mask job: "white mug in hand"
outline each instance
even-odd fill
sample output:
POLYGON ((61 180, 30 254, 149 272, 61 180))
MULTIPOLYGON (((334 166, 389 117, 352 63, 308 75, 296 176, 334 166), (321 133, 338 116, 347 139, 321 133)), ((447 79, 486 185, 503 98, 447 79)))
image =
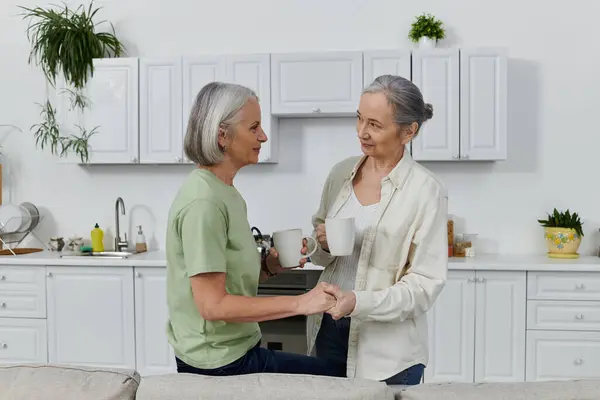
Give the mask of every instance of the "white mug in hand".
POLYGON ((272 234, 273 244, 279 255, 279 259, 280 265, 284 268, 289 268, 298 267, 300 259, 309 257, 315 253, 318 245, 316 240, 311 236, 303 236, 301 229, 291 229, 289 230, 277 231, 272 234), (306 254, 302 254, 303 239, 312 240, 314 247, 312 251, 306 254))
POLYGON ((355 227, 354 218, 327 218, 325 222, 325 226, 327 242, 330 254, 336 256, 347 256, 353 253, 355 242, 355 227))

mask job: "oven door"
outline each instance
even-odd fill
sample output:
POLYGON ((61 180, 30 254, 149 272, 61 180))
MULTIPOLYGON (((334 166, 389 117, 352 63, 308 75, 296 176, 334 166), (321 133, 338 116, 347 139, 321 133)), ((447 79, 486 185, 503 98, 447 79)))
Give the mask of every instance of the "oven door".
MULTIPOLYGON (((259 323, 262 332, 261 347, 293 353, 307 355, 306 318, 306 316, 301 315, 277 320, 265 321, 259 323)), ((307 292, 307 290, 298 288, 259 288, 258 297, 283 296, 291 296, 300 295, 307 292)))

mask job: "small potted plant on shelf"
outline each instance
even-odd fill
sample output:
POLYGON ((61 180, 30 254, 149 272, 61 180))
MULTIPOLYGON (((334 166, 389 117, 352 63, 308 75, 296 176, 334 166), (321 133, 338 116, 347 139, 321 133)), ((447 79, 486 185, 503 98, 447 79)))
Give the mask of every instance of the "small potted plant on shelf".
POLYGON ((420 48, 434 48, 439 40, 446 38, 445 30, 443 26, 443 22, 435 18, 433 15, 424 13, 424 14, 417 16, 411 26, 411 29, 408 36, 411 41, 418 43, 420 48))
POLYGON ((544 235, 549 251, 548 256, 552 258, 578 258, 579 254, 577 252, 584 234, 582 228, 582 223, 577 213, 571 214, 569 210, 559 212, 555 207, 552 214, 547 214, 547 219, 538 221, 544 228, 544 235))

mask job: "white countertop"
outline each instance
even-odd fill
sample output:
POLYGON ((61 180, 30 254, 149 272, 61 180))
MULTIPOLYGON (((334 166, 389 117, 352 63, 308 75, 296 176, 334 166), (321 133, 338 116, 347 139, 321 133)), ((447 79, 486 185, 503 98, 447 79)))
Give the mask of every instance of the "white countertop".
MULTIPOLYGON (((592 256, 582 256, 577 259, 551 259, 545 255, 480 255, 470 258, 450 258, 448 268, 452 270, 477 270, 550 271, 583 271, 600 272, 600 257, 592 256)), ((15 256, 11 255, 0 256, 0 265, 79 266, 104 266, 145 267, 166 267, 166 260, 165 253, 161 251, 152 251, 135 255, 127 259, 109 259, 82 257, 61 258, 58 252, 43 251, 36 253, 15 256)), ((308 263, 304 269, 319 270, 323 267, 308 263)))

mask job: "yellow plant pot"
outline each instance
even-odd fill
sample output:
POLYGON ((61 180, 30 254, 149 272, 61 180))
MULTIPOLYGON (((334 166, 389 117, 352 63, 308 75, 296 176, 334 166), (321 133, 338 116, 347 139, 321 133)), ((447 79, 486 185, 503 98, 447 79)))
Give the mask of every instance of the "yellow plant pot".
POLYGON ((580 256, 577 252, 581 242, 581 237, 574 229, 557 227, 544 227, 544 235, 549 251, 547 255, 552 258, 577 258, 580 256))

